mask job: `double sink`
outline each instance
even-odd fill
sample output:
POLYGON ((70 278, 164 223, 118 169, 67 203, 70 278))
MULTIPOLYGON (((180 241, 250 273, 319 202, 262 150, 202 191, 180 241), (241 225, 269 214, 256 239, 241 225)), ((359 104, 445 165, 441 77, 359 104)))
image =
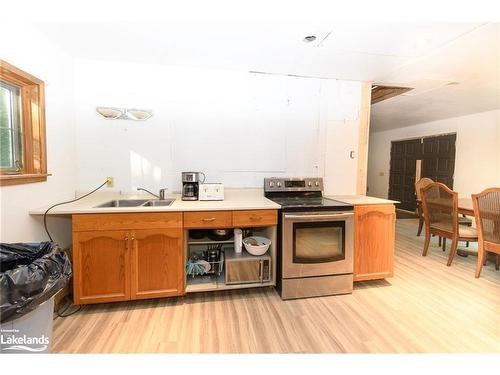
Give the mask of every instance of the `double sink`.
POLYGON ((112 200, 101 204, 94 207, 95 208, 103 208, 124 207, 145 207, 170 206, 176 199, 166 199, 162 200, 158 199, 120 199, 118 200, 112 200))

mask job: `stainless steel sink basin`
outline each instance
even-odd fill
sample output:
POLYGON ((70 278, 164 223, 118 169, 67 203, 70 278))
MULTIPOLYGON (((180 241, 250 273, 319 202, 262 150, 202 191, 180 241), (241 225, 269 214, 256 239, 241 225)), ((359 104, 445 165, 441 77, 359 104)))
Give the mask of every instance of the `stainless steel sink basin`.
POLYGON ((103 208, 124 207, 157 206, 170 206, 176 199, 155 200, 145 199, 122 199, 120 200, 114 200, 103 203, 94 207, 95 208, 103 208))
POLYGON ((142 205, 144 206, 170 206, 174 201, 174 199, 166 199, 164 200, 151 200, 142 205))
POLYGON ((142 205, 148 201, 148 199, 122 199, 120 200, 114 200, 106 202, 95 207, 96 208, 100 208, 119 207, 137 207, 142 205))

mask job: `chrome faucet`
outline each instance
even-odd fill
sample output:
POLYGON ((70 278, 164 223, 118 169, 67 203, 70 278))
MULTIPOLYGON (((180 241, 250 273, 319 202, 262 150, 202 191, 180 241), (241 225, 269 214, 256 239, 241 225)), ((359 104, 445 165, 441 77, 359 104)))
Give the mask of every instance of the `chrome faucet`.
POLYGON ((163 188, 159 190, 159 195, 156 194, 144 188, 138 186, 137 191, 144 191, 156 197, 161 200, 165 200, 166 198, 166 193, 168 189, 167 188, 163 188))
POLYGON ((159 199, 161 200, 165 200, 166 198, 166 194, 168 189, 167 188, 163 188, 159 190, 159 199))

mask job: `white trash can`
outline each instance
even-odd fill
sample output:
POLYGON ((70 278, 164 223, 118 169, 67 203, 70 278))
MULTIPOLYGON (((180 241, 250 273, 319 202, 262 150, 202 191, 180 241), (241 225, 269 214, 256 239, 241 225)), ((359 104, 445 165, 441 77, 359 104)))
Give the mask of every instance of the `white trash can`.
POLYGON ((53 327, 54 296, 40 305, 34 310, 19 318, 0 325, 0 353, 50 353, 51 347, 53 327))
POLYGON ((69 283, 71 275, 71 262, 66 252, 60 249, 54 242, 41 242, 39 243, 0 243, 0 353, 50 353, 51 347, 53 324, 54 296, 69 283))

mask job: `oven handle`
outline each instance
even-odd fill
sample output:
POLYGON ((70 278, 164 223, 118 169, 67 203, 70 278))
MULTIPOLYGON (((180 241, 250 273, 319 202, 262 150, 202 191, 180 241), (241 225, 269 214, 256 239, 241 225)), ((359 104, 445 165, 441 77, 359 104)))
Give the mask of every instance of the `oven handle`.
POLYGON ((300 215, 300 214, 296 215, 286 214, 284 215, 285 219, 335 219, 348 218, 354 216, 354 213, 350 212, 346 213, 330 214, 304 214, 300 215))

